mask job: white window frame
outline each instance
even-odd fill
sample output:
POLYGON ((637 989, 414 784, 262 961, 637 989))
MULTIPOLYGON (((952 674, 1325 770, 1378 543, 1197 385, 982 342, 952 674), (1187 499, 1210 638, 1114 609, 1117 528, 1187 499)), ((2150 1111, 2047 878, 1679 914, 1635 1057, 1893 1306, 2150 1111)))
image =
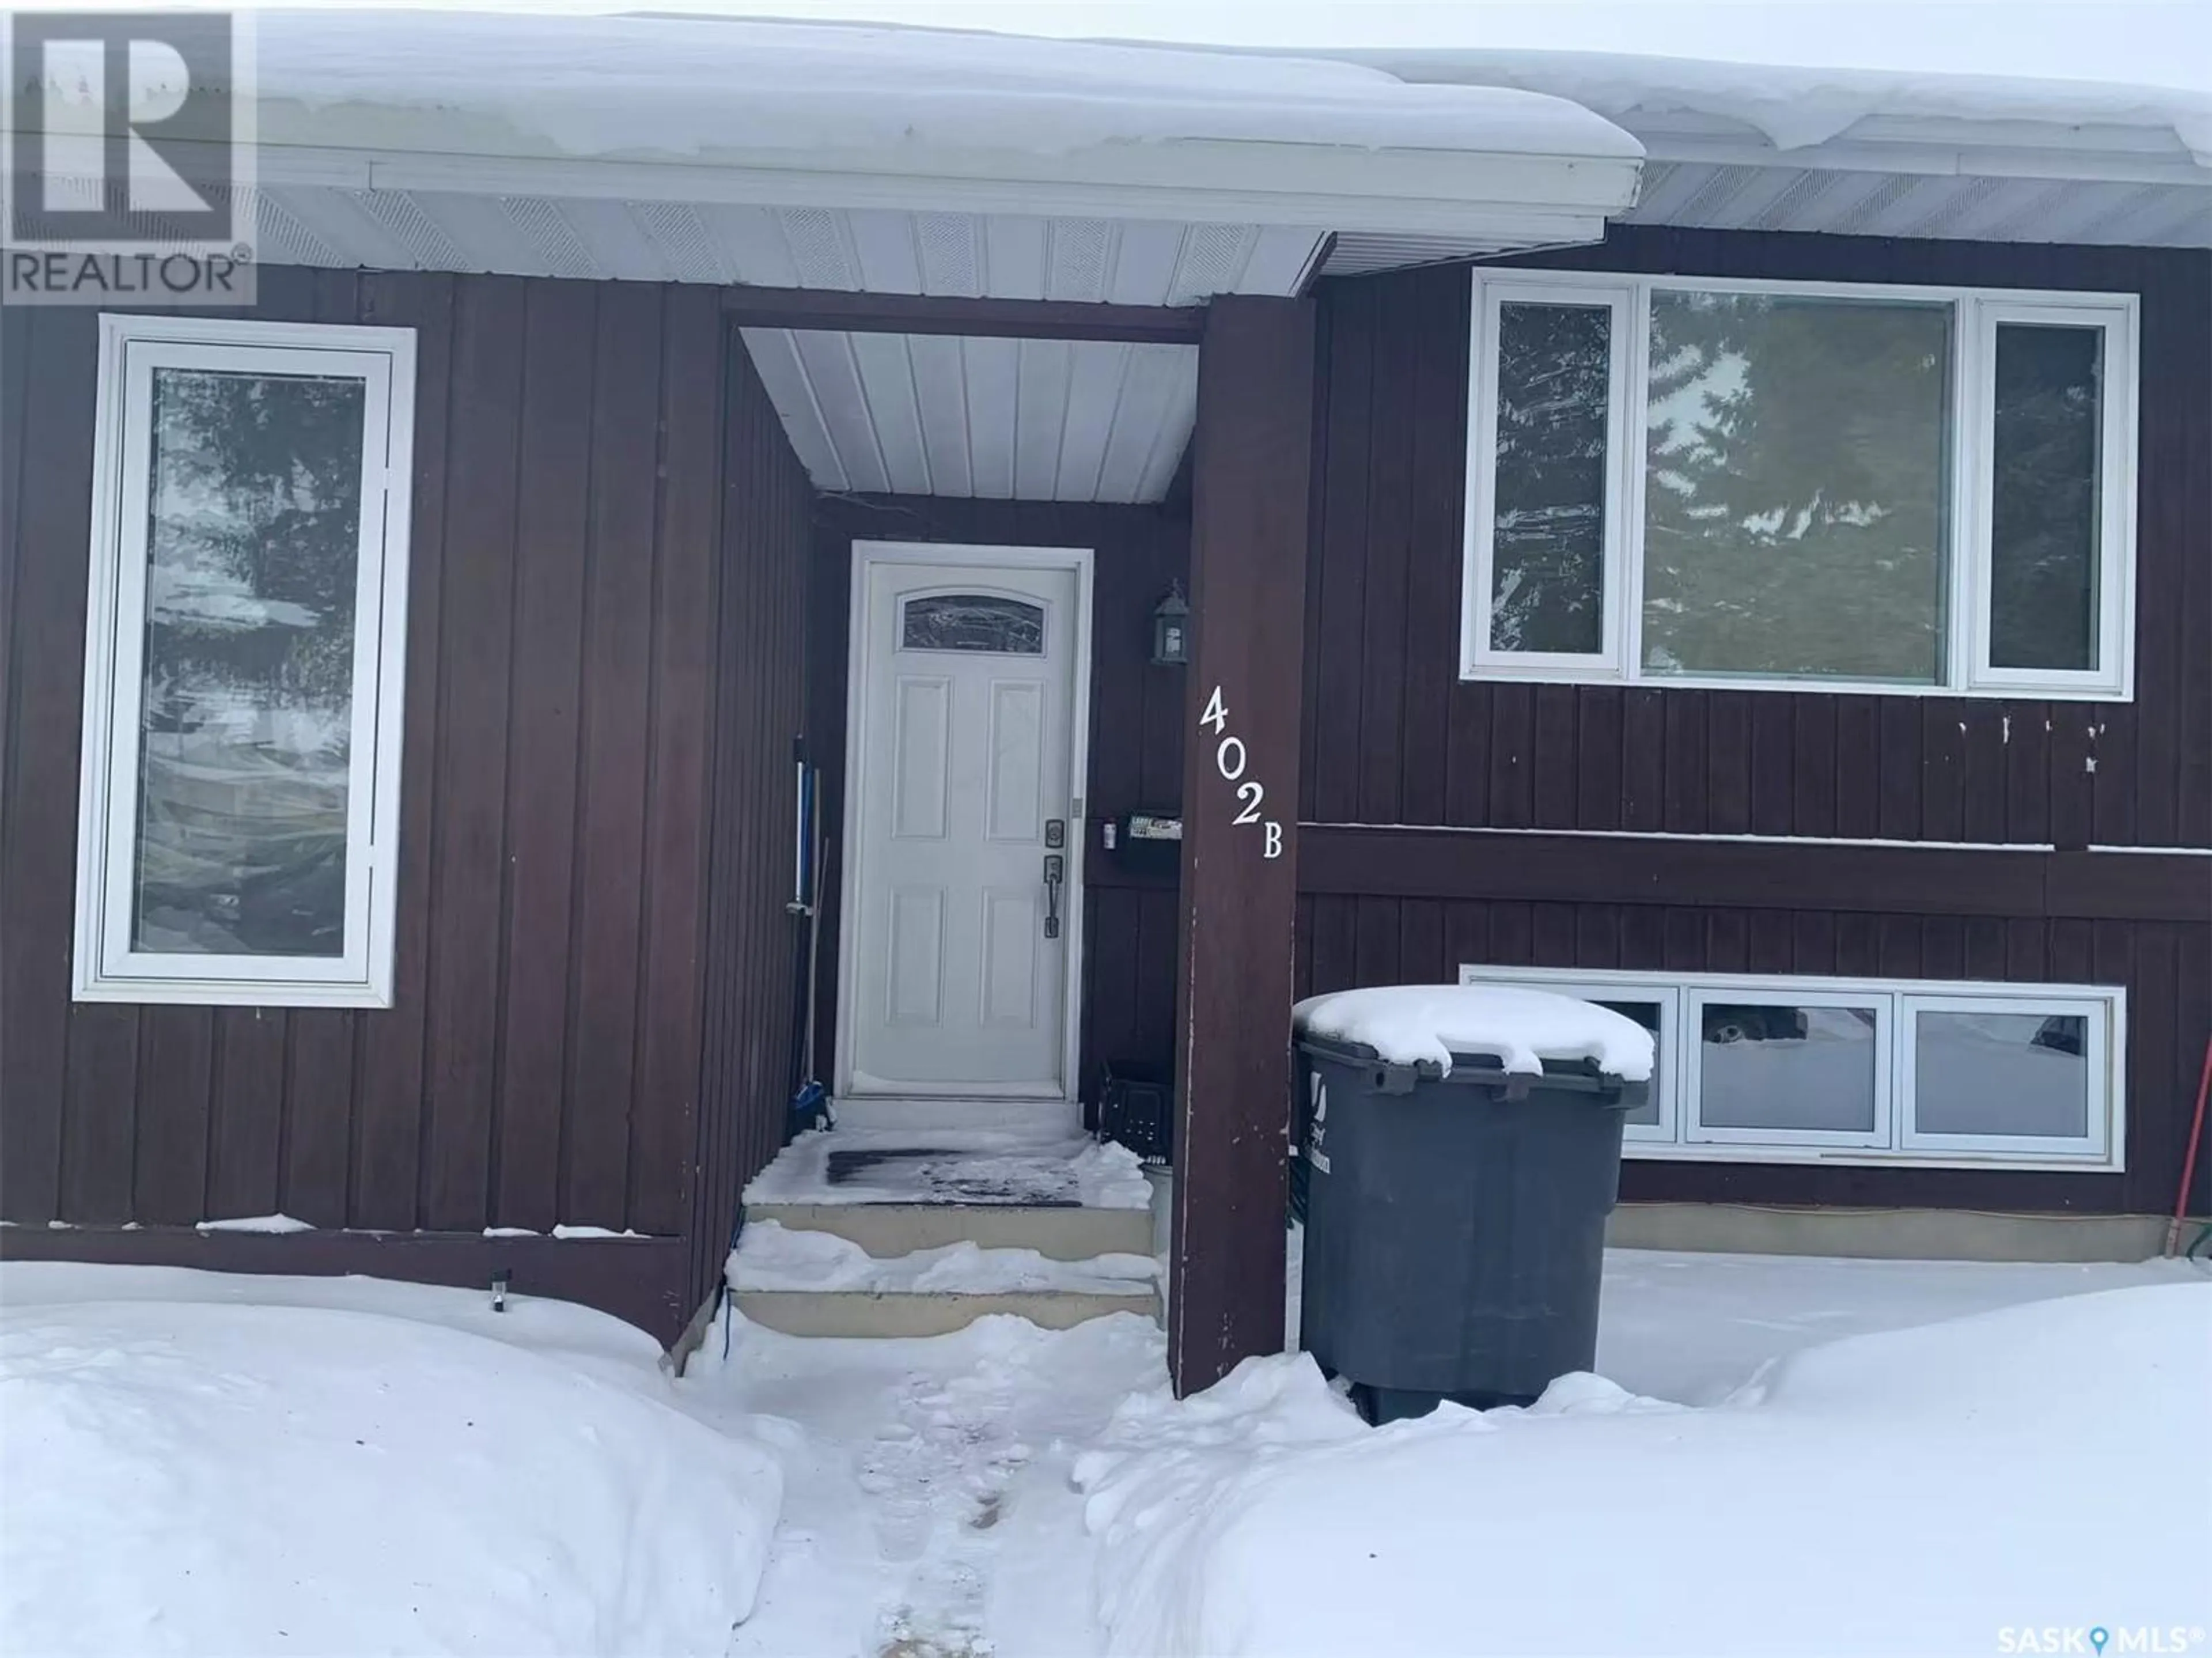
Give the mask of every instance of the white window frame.
POLYGON ((1901 1126, 1900 1144, 1908 1150, 1942 1151, 1983 1151, 1995 1149, 2075 1156, 2083 1155, 2083 1141, 2061 1137, 1936 1133, 1920 1130, 1917 1122, 1917 1018, 1923 1012, 1996 1013, 2033 1017, 2073 1016, 2085 1019, 2084 1055, 2091 1090, 2087 1115, 2087 1145, 2100 1159, 2108 1152, 2112 1129, 2109 1114, 2097 1111, 2096 1091, 2100 1077, 2113 1091, 2120 1085, 2113 1056, 2124 1053, 2124 1015, 2120 1005, 2095 998, 2072 1001, 2051 996, 1977 997, 1923 993, 1900 995, 1898 1034, 1900 1095, 1915 1107, 1901 1126))
POLYGON ((2126 693, 2131 686, 2130 647, 2134 635, 2136 349, 2132 305, 2049 304, 1986 298, 1977 304, 1975 337, 1971 345, 1978 379, 1991 389, 1989 418, 1974 422, 1971 446, 1959 471, 1967 476, 1972 495, 1967 689, 1990 694, 2040 696, 2064 692, 2102 698, 2126 693), (2101 335, 2102 384, 2098 562, 2098 668, 2086 671, 2000 668, 1990 664, 1994 542, 1994 394, 1996 332, 2001 325, 2092 329, 2101 335), (2114 457, 2124 457, 2124 470, 2116 470, 2114 457))
POLYGON ((1663 1014, 1661 1057, 1652 1084, 1660 1092, 1664 1136, 1650 1126, 1624 1134, 1624 1156, 1633 1159, 2024 1169, 2118 1173, 2125 1170, 2126 992, 2109 986, 1516 967, 1468 963, 1459 968, 1459 981, 1552 991, 1587 999, 1672 999, 1663 1014), (1708 1002, 1863 1007, 1877 1003, 1877 1133, 1705 1128, 1698 1121, 1703 1008, 1708 1002), (1916 1126, 1914 1019, 1921 1010, 2085 1017, 2092 1095, 2085 1139, 1923 1134, 1916 1126))
POLYGON ((1886 993, 1801 989, 1754 984, 1685 986, 1682 1025, 1697 1037, 1682 1044, 1683 1140, 1689 1144, 1801 1147, 1887 1148, 1893 1143, 1895 1014, 1893 997, 1886 993), (1703 1119, 1704 1014, 1707 1005, 1718 1005, 1814 1008, 1874 1012, 1873 1119, 1866 1131, 1708 1125, 1703 1119))
POLYGON ((2134 695, 2138 301, 2135 295, 1477 268, 1472 276, 1461 677, 1649 685, 1663 688, 2128 701, 2134 695), (1747 674, 1670 674, 1645 670, 1643 648, 1644 519, 1651 298, 1658 290, 1935 303, 1952 307, 1942 678, 1934 683, 1747 674), (1617 361, 1610 409, 1605 655, 1578 656, 1499 651, 1491 647, 1498 305, 1507 301, 1614 307, 1617 361), (2104 331, 2100 565, 2100 657, 2095 671, 1994 670, 1988 664, 1996 327, 2013 321, 2104 331))
POLYGON ((415 354, 413 330, 187 317, 104 314, 100 317, 78 835, 74 995, 80 1001, 269 1006, 391 1006, 392 997, 415 354), (349 775, 343 955, 327 958, 137 950, 131 939, 146 604, 152 374, 160 367, 359 377, 365 388, 349 775))
POLYGON ((1467 634, 1463 671, 1503 670, 1540 677, 1604 674, 1620 659, 1625 618, 1626 503, 1631 497, 1626 411, 1630 405, 1630 367, 1642 332, 1633 319, 1628 291, 1585 286, 1529 283, 1478 286, 1474 344, 1477 368, 1469 380, 1469 428, 1474 446, 1467 474, 1466 515, 1471 550, 1465 562, 1464 613, 1480 623, 1467 634), (1605 310, 1608 318, 1608 368, 1601 604, 1601 648, 1596 653, 1503 651, 1491 643, 1495 565, 1497 446, 1501 307, 1510 303, 1605 310))

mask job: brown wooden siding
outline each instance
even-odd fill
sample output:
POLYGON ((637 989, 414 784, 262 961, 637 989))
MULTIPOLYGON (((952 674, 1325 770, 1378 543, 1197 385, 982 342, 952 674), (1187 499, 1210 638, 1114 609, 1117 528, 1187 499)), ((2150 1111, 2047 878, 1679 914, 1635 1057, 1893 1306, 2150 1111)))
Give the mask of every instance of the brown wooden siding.
POLYGON ((2043 843, 2212 847, 2212 657, 2203 632, 2212 605, 2212 254, 2203 252, 1918 241, 1617 228, 1602 245, 1514 263, 1642 272, 2131 292, 2142 296, 2136 689, 2132 703, 1579 686, 1458 679, 1469 273, 1454 266, 1325 282, 1318 543, 1310 573, 1305 817, 1310 821, 2043 843))
POLYGON ((2212 860, 2079 850, 2084 847, 2212 847, 2212 253, 1617 228, 1601 246, 1525 258, 1526 264, 1630 271, 2135 292, 2142 297, 2136 700, 2130 704, 1565 685, 1458 678, 1469 280, 1465 265, 1323 282, 1315 554, 1309 568, 1301 984, 1306 988, 1453 978, 1462 963, 2119 983, 2130 990, 2128 1171, 2124 1175, 1633 1163, 1624 1189, 1630 1197, 2154 1212, 2172 1206, 2212 1002, 2212 860), (1763 844, 1662 835, 2056 844, 2059 853, 1763 844), (1314 825, 1415 825, 1394 831, 1314 825))
MULTIPOLYGON (((1624 1167, 1624 1199, 2148 1213, 2172 1210, 2208 1021, 2212 1019, 2212 927, 2180 922, 1850 912, 1819 908, 1389 897, 1320 894, 1302 898, 1300 949, 1301 994, 1375 983, 1455 981, 1462 964, 2113 984, 2127 989, 2127 1170, 2118 1174, 1632 1161, 1624 1167)), ((2199 1205, 2207 1198, 2201 1167, 2196 1178, 2199 1205)))
MULTIPOLYGON (((725 1003, 751 994, 752 956, 726 953, 744 903, 726 872, 751 845, 712 804, 751 786, 741 745, 762 706, 784 745, 795 714, 803 507, 775 419, 751 380, 732 389, 726 464, 720 294, 702 288, 269 269, 261 273, 261 318, 411 326, 418 348, 395 1005, 379 1011, 73 1005, 70 965, 95 342, 90 311, 6 313, 0 567, 0 1212, 20 1226, 142 1224, 140 1259, 207 1259, 161 1229, 280 1210, 320 1227, 441 1235, 452 1248, 409 1254, 410 1276, 474 1274, 484 1227, 596 1226, 681 1239, 758 1157, 757 1127, 718 1064, 700 1116, 703 963, 713 932, 725 1003), (717 690, 739 623, 782 607, 784 655, 756 653, 717 690), (708 1130, 719 1185, 695 1192, 695 1163, 708 1130), (724 495, 725 464, 762 487, 724 495)), ((677 1249, 625 1256, 650 1282, 619 1310, 672 1335, 713 1275, 677 1249)), ((611 1302, 591 1243, 527 1253, 543 1288, 611 1302)))
POLYGON ((793 740, 805 737, 813 493, 734 330, 729 337, 722 556, 716 648, 722 671, 717 706, 704 990, 706 1015, 697 1189, 692 1221, 689 1284, 692 1303, 702 1301, 720 1276, 743 1186, 781 1147, 793 1077, 793 1025, 801 922, 784 908, 793 892, 797 802, 793 740))
POLYGON ((819 501, 812 604, 810 722, 814 756, 824 769, 825 820, 830 840, 820 980, 817 1068, 826 1081, 834 1068, 835 1008, 852 542, 868 538, 986 544, 1089 547, 1094 550, 1091 720, 1088 788, 1081 1087, 1090 1099, 1102 1063, 1134 1060, 1167 1070, 1171 1056, 1176 931, 1176 875, 1131 876, 1100 847, 1099 824, 1131 811, 1181 811, 1184 670, 1150 665, 1152 610, 1174 580, 1188 580, 1188 523, 1172 508, 912 497, 823 497, 819 501))

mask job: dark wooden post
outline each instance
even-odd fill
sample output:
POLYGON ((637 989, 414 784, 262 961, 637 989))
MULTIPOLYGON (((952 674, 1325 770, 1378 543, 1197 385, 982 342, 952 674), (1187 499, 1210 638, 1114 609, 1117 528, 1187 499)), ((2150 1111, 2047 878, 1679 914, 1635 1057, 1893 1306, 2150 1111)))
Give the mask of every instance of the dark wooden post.
POLYGON ((1297 836, 1316 315, 1311 300, 1226 296, 1212 303, 1201 349, 1193 474, 1191 580, 1194 648, 1188 683, 1176 1026, 1179 1109, 1170 1265, 1170 1357, 1178 1394, 1209 1387, 1243 1358, 1282 1346, 1290 1079, 1287 1023, 1293 994, 1297 836))

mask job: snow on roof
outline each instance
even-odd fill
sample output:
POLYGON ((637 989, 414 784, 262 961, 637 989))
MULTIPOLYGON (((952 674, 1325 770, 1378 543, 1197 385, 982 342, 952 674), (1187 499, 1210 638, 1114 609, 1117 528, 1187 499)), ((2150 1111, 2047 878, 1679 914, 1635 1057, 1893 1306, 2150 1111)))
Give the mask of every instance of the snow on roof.
POLYGON ((926 148, 1061 154, 1107 144, 1197 140, 1636 160, 1642 148, 1611 122, 1567 100, 1517 88, 1457 84, 1412 85, 1385 71, 1345 62, 877 26, 800 24, 713 17, 284 10, 257 13, 258 81, 264 142, 348 143, 348 110, 431 112, 471 151, 511 154, 519 136, 544 153, 594 157, 702 157, 728 151, 926 148), (304 127, 285 118, 288 103, 308 112, 304 127))
POLYGON ((1965 141, 1994 144, 2017 142, 2141 151, 2149 144, 2212 171, 2212 94, 2173 88, 1974 75, 1773 66, 1583 52, 1437 49, 1336 54, 1414 83, 1516 88, 1566 98, 1648 137, 1652 118, 1686 114, 1742 125, 1783 151, 1803 149, 1842 138, 1905 136, 1895 131, 1869 132, 1868 124, 1936 123, 1982 130, 1965 141))

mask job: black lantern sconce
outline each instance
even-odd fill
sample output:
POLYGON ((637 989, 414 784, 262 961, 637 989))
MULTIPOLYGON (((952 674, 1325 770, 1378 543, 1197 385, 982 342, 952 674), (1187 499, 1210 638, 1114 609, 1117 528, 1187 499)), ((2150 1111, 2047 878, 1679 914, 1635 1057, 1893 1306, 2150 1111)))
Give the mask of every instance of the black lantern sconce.
POLYGON ((1157 665, 1186 665, 1189 660, 1189 629, 1190 608, 1185 600, 1180 581, 1176 581, 1155 607, 1152 615, 1152 643, 1151 662, 1157 665))

